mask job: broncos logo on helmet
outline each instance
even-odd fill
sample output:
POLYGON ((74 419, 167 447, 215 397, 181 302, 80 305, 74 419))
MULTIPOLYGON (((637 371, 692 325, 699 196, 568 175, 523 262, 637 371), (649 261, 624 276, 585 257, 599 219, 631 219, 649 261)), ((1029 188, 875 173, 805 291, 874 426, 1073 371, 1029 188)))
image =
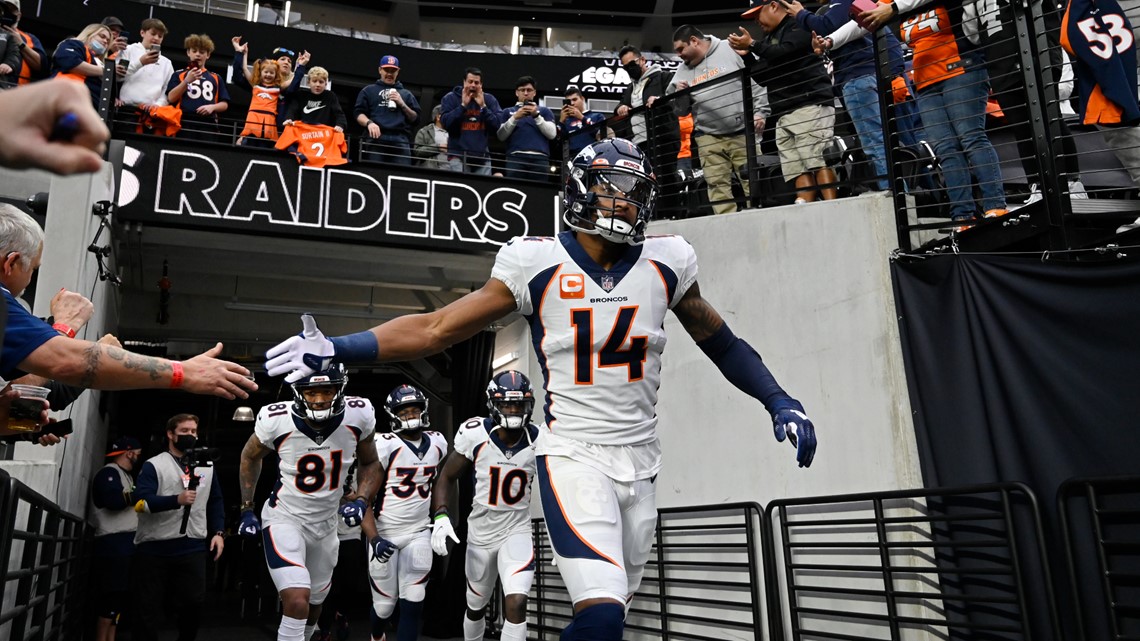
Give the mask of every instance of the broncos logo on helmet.
POLYGON ((518 371, 508 370, 493 376, 486 389, 487 405, 495 425, 509 429, 521 429, 530 423, 535 401, 532 386, 527 377, 518 371))
POLYGON ((390 425, 392 433, 398 433, 426 428, 430 426, 428 411, 429 402, 426 396, 418 389, 410 385, 405 384, 394 389, 388 396, 385 402, 385 409, 390 418, 390 425), (409 405, 419 407, 421 411, 419 417, 409 418, 399 418, 400 411, 409 405))
POLYGON ((571 161, 563 192, 563 220, 569 227, 579 232, 598 235, 615 243, 639 244, 643 242, 646 228, 655 210, 658 191, 658 186, 648 158, 635 144, 622 138, 614 138, 593 143, 585 148, 571 161), (617 202, 624 202, 636 207, 637 215, 635 222, 631 224, 616 214, 617 202), (609 207, 602 206, 599 196, 615 204, 609 207))
POLYGON ((344 413, 345 409, 345 388, 348 382, 348 378, 344 365, 339 363, 330 363, 327 368, 309 375, 291 384, 294 396, 293 412, 298 415, 318 424, 326 422, 344 413), (303 391, 320 388, 334 388, 333 398, 329 400, 310 400, 305 398, 303 391))

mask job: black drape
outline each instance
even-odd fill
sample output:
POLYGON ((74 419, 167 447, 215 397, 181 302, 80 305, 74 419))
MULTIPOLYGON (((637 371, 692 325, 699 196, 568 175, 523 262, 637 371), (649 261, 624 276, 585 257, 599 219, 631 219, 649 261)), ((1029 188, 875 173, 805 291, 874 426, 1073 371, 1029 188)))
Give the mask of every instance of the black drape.
MULTIPOLYGON (((1050 263, 1035 257, 945 255, 892 264, 892 275, 906 370, 922 470, 927 488, 1013 480, 1027 483, 1038 497, 1047 524, 1055 524, 1055 494, 1065 478, 1136 473, 1140 449, 1140 264, 1134 262, 1102 263, 1050 263)), ((1077 593, 1086 612, 1098 611, 1102 592, 1095 578, 1083 577, 1077 593)), ((1057 532, 1047 525, 1052 570, 1057 581, 1065 576, 1057 532)), ((1059 593, 1063 600, 1074 598, 1066 589, 1059 593)), ((1038 598, 1041 586, 1029 586, 1038 598)))
MULTIPOLYGON (((486 386, 491 377, 495 338, 495 332, 484 331, 468 340, 454 346, 449 351, 452 361, 452 401, 453 417, 456 422, 463 421, 471 417, 486 415, 486 386)), ((466 584, 464 569, 465 542, 454 546, 449 554, 446 572, 441 571, 442 565, 437 557, 426 601, 423 634, 437 638, 463 637, 462 619, 466 604, 465 594, 466 584)), ((452 521, 460 540, 466 541, 467 519, 471 511, 473 496, 473 479, 469 477, 459 479, 458 510, 452 521)), ((453 437, 454 427, 434 426, 453 437)))

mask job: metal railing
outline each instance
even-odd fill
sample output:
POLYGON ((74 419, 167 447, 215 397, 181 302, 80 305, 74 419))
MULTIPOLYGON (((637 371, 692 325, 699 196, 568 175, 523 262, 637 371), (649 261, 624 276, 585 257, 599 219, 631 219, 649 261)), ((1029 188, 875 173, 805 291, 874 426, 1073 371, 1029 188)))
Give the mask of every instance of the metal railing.
POLYGON ((91 540, 90 530, 82 519, 63 510, 57 505, 0 469, 0 558, 7 562, 0 590, 0 603, 4 604, 0 617, 0 638, 30 641, 80 638, 85 601, 82 597, 91 540))
POLYGON ((927 634, 943 639, 968 638, 1033 639, 1050 634, 1058 641, 1062 638, 1036 500, 1026 485, 1007 483, 958 488, 880 492, 779 500, 770 503, 766 511, 775 539, 767 548, 774 581, 768 590, 786 592, 792 640, 811 639, 887 639, 897 641, 927 634), (778 581, 777 562, 783 566, 783 584, 778 581))
MULTIPOLYGON (((625 630, 667 640, 721 641, 727 638, 763 639, 762 622, 763 578, 760 563, 761 546, 756 533, 762 530, 763 511, 757 503, 733 503, 729 504, 660 509, 658 516, 654 543, 641 586, 632 602, 625 630)), ((562 629, 572 619, 572 605, 557 569, 551 563, 553 555, 544 522, 540 519, 533 522, 536 568, 529 609, 531 636, 540 640, 557 639, 562 629)))
POLYGON ((1140 637, 1140 476, 1093 478, 1078 478, 1067 480, 1058 491, 1058 510, 1069 575, 1069 585, 1075 604, 1073 611, 1079 639, 1103 638, 1106 631, 1114 641, 1134 640, 1140 637), (1099 584, 1099 593, 1088 594, 1081 588, 1099 584))

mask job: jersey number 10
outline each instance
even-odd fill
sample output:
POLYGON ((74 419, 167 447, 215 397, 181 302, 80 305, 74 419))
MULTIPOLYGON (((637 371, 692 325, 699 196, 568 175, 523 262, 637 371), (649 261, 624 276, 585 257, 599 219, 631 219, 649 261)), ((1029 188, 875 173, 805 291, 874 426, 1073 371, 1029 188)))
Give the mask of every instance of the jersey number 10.
POLYGON ((512 469, 502 476, 500 467, 494 466, 489 468, 490 478, 490 494, 488 500, 489 506, 497 506, 501 492, 502 501, 507 505, 513 505, 519 502, 525 494, 527 486, 527 473, 521 469, 512 469))

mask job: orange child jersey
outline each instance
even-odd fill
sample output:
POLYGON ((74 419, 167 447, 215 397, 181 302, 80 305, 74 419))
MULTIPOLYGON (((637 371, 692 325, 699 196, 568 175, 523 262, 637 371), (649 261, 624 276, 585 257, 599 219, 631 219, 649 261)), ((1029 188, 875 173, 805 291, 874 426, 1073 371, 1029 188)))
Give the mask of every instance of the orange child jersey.
POLYGON ((901 40, 914 50, 913 65, 913 79, 917 89, 922 89, 936 83, 964 73, 958 45, 948 12, 943 4, 939 3, 928 10, 920 12, 908 18, 901 23, 899 28, 901 40))
POLYGON ((348 162, 344 156, 347 152, 348 146, 343 133, 324 125, 310 125, 296 122, 287 126, 276 144, 276 148, 284 150, 294 145, 298 146, 292 152, 301 164, 318 167, 341 165, 348 162))

